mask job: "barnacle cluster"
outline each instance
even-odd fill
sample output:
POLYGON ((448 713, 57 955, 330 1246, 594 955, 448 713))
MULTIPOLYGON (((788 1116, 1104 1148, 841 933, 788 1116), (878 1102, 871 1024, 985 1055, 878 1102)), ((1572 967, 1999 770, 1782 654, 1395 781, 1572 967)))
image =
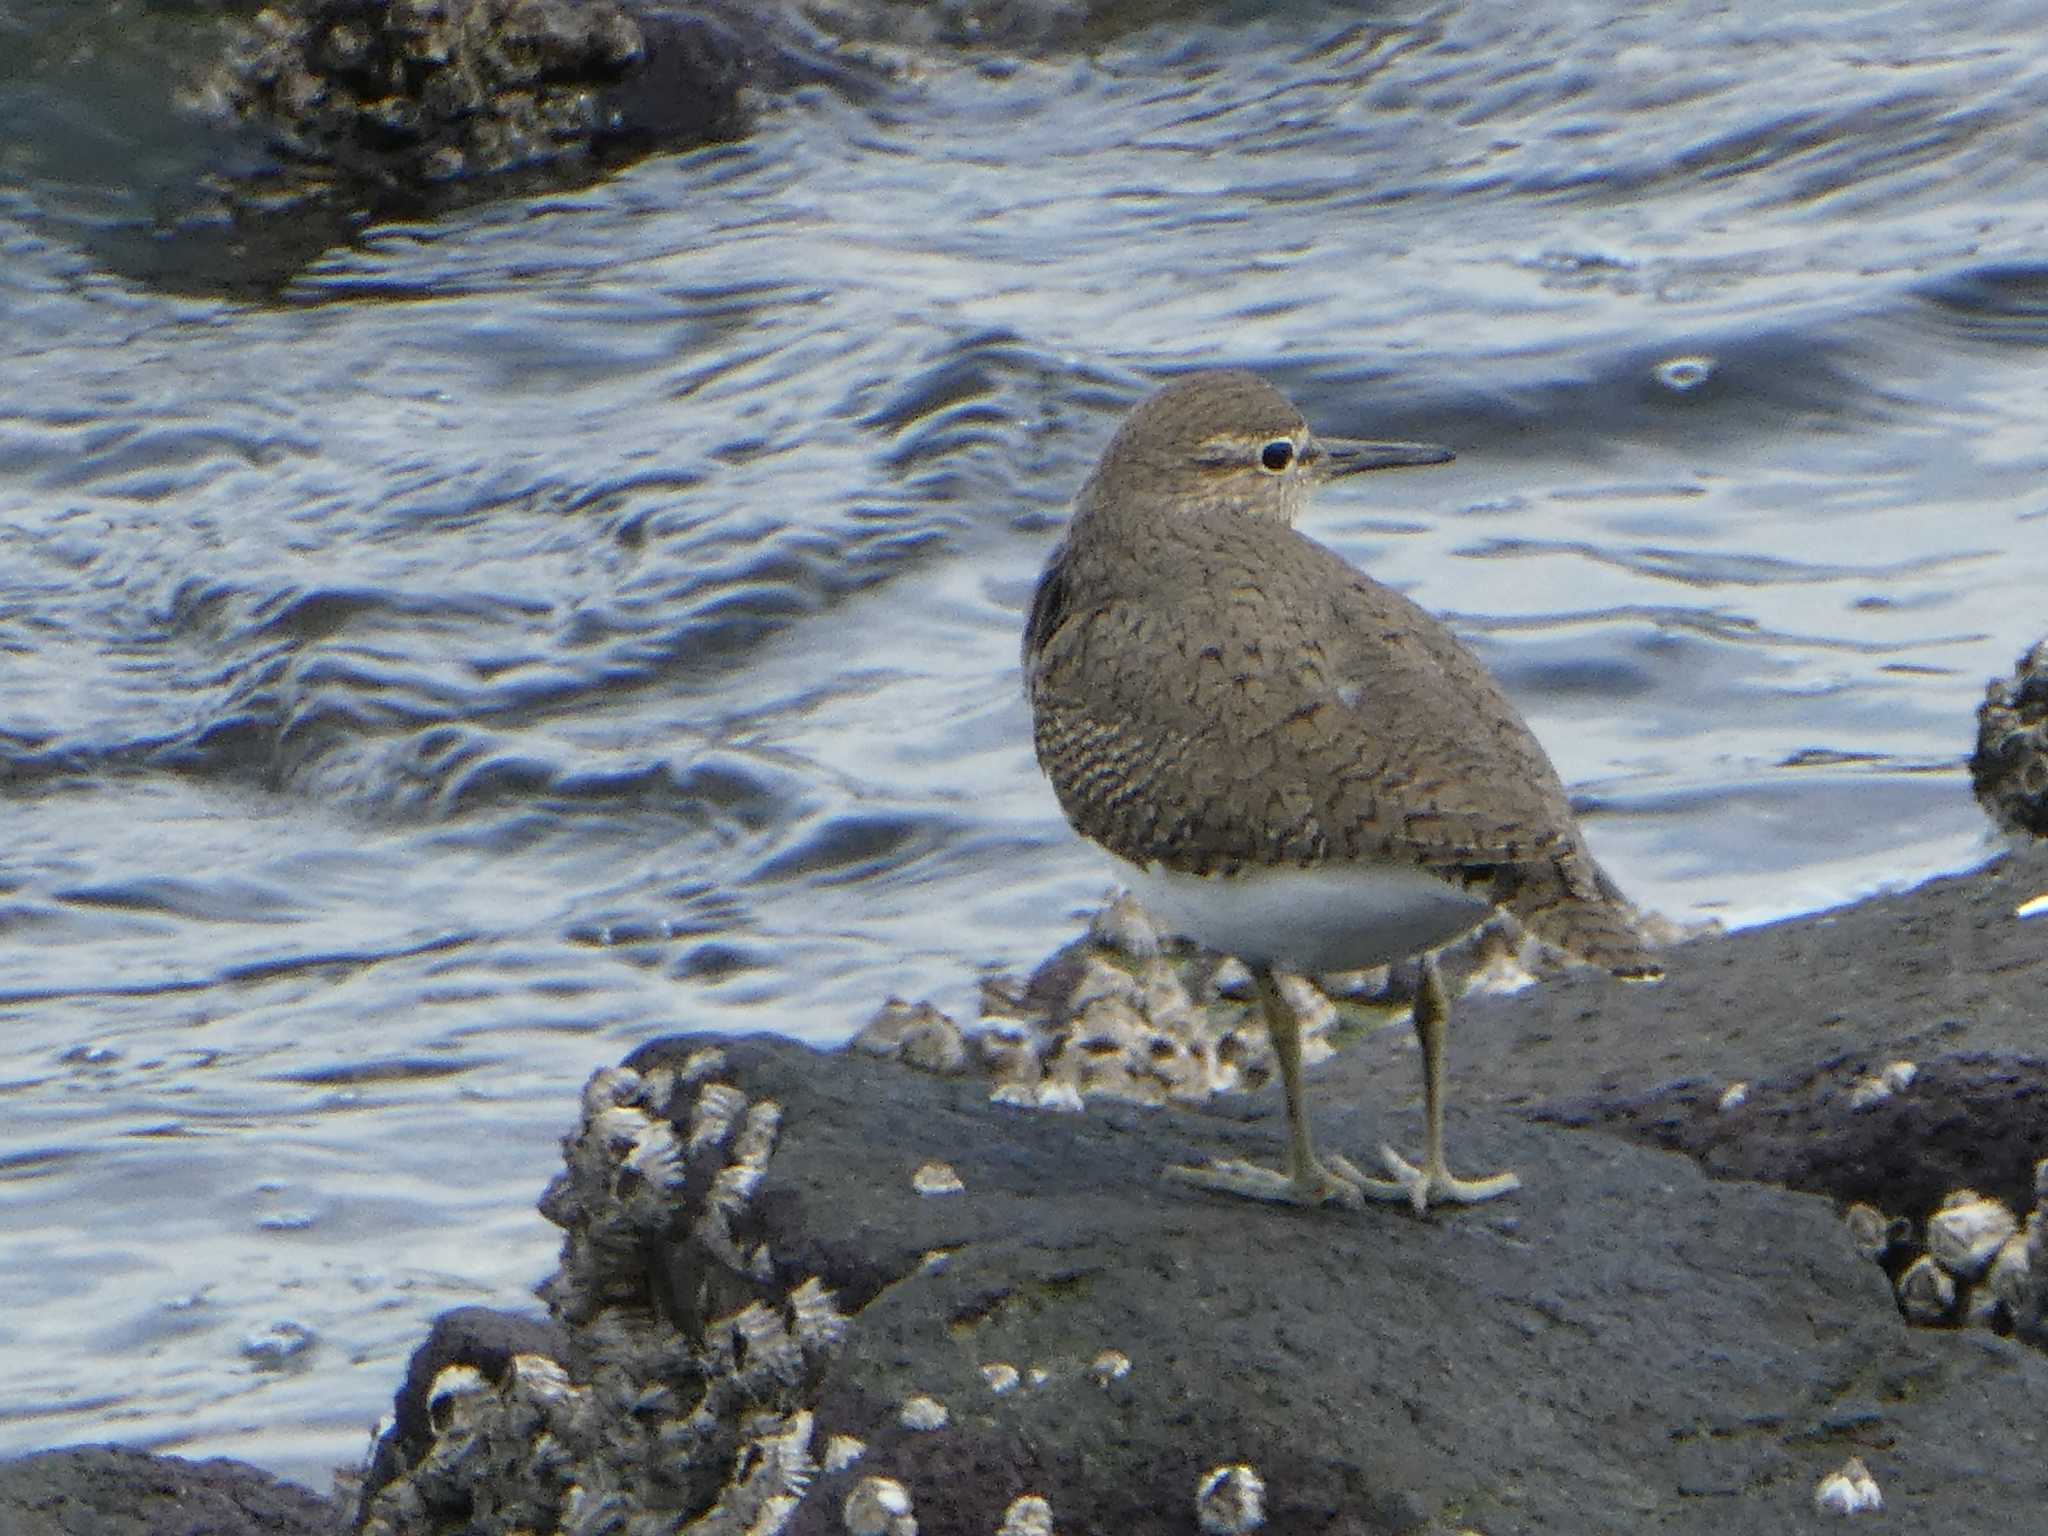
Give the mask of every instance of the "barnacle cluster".
MULTIPOLYGON (((984 984, 980 1026, 970 1035, 934 1007, 891 1000, 856 1037, 853 1048, 945 1074, 977 1071, 989 1080, 992 1100, 1017 1107, 1078 1111, 1086 1098, 1100 1096, 1151 1104, 1199 1100, 1219 1091, 1258 1089, 1274 1072, 1271 1048, 1249 973, 1240 963, 1163 940, 1140 905, 1125 895, 1097 913, 1087 938, 1055 954, 1025 983, 999 977, 984 984)), ((1297 977, 1282 982, 1303 1021, 1305 1054, 1311 1062, 1329 1056, 1338 1011, 1324 991, 1297 977)))
POLYGON ((2017 1335, 2038 1345, 2048 1345, 2048 1158, 2035 1166, 2035 1207, 2022 1219, 2003 1203, 1967 1188, 1951 1191, 1926 1220, 1920 1242, 1915 1243, 1913 1224, 1858 1202, 1845 1212, 1845 1225, 1859 1251, 1883 1265, 1892 1277, 1900 1311, 1910 1322, 1930 1326, 1975 1325, 2017 1335))
POLYGON ((721 1079, 722 1053, 707 1049, 673 1069, 601 1071, 586 1086, 579 1129, 565 1141, 565 1166, 540 1207, 565 1232, 560 1269, 542 1290, 569 1341, 562 1360, 520 1354, 495 1385, 465 1365, 444 1370, 428 1391, 429 1441, 366 1495, 357 1528, 368 1536, 453 1532, 687 1533, 691 1536, 772 1536, 794 1512, 822 1454, 845 1465, 850 1447, 817 1435, 809 1402, 847 1323, 816 1276, 786 1283, 766 1246, 750 1236, 750 1204, 773 1151, 781 1110, 721 1079), (648 1256, 659 1251, 669 1260, 659 1275, 648 1256))
MULTIPOLYGON (((981 1074, 997 1103, 1038 1110, 1075 1111, 1096 1096, 1150 1105, 1201 1101, 1220 1092, 1260 1090, 1278 1069, 1250 970, 1240 962, 1162 934, 1138 901, 1124 893, 1095 913, 1086 937, 1052 955, 1025 981, 1000 976, 983 982, 979 1024, 970 1032, 931 1004, 888 1000, 853 1040, 851 1048, 944 1075, 981 1074)), ((1411 1000, 1404 971, 1382 966, 1315 977, 1281 976, 1278 983, 1301 1024, 1304 1059, 1311 1064, 1333 1055, 1340 1033, 1399 1022, 1411 1000)), ((1443 967, 1464 986, 1511 990, 1547 964, 1543 947, 1503 914, 1446 952, 1443 967)))
POLYGON ((2012 677, 1992 680, 1978 712, 1978 735, 1969 766, 1975 796, 1995 824, 2008 833, 2048 838, 2048 640, 2043 640, 2020 657, 2012 677))

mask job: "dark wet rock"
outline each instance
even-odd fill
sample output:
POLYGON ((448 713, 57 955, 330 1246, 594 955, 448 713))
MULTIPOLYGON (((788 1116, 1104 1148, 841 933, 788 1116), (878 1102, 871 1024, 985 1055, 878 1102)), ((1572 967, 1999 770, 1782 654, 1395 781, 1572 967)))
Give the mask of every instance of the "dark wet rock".
MULTIPOLYGON (((233 0, 197 9, 170 56, 152 48, 140 75, 178 82, 137 114, 152 130, 131 156, 104 156, 111 180, 99 190, 146 213, 132 219, 59 221, 107 269, 168 290, 261 300, 276 295, 315 258, 381 218, 428 219, 481 202, 579 187, 639 157, 745 138, 761 112, 801 87, 820 86, 865 101, 929 68, 932 53, 992 74, 1016 67, 1015 56, 1075 49, 1167 19, 1204 25, 1251 17, 1258 8, 1159 5, 1158 0, 914 0, 336 0, 284 0, 265 8, 233 0)), ((117 53, 143 34, 110 23, 103 47, 117 53)))
POLYGON ((1857 1052, 1788 1076, 1754 1083, 1741 1106, 1722 1111, 1716 1085, 1699 1081, 1671 1084, 1642 1095, 1595 1095, 1546 1105, 1537 1116, 1557 1123, 1608 1130, 1693 1156, 1715 1177, 1752 1180, 1864 1202, 1919 1223, 1954 1189, 1975 1187, 2021 1210, 2031 1206, 2035 1164, 2048 1155, 2048 1057, 1966 1052, 1920 1060, 1908 1086, 1857 1106, 1853 1089, 1871 1075, 1867 1053, 1857 1052))
POLYGON ((640 28, 621 6, 601 0, 342 0, 330 3, 267 9, 257 16, 250 45, 231 65, 228 102, 242 116, 268 123, 281 146, 303 160, 330 163, 338 172, 374 182, 421 183, 511 168, 588 144, 605 126, 598 93, 643 60, 645 48, 640 28))
MULTIPOLYGON (((2048 1059, 2038 1002, 2048 981, 2048 917, 2019 917, 2048 887, 2048 851, 2027 847, 1980 871, 1672 951, 1671 976, 1656 987, 1613 988, 1588 975, 1568 975, 1512 998, 1470 998, 1461 1005, 1453 1036, 1454 1063, 1485 1063, 1457 1074, 1462 1103, 1520 1109, 1540 1119, 1687 1152, 1717 1177, 1761 1180, 1867 1205, 1917 1231, 1954 1190, 1978 1190, 2022 1215, 2037 1203, 2034 1167, 2048 1152, 2048 1059), (1723 1109, 1723 1095, 1740 1084, 1740 1102, 1723 1109)), ((2031 1306, 2001 1308, 1994 1324, 2048 1345, 2048 1300, 2037 1287, 2031 1306)), ((1916 1243, 1886 1245, 1884 1273, 1899 1281, 1920 1252, 1916 1243)), ((1387 1041, 1376 1038, 1360 1050, 1387 1059, 1387 1041)))
MULTIPOLYGON (((1726 1176, 1761 1178, 1918 1216, 1959 1183, 2025 1207, 2033 1202, 2031 1162, 2048 1152, 2038 1113, 2048 1057, 2039 1001, 2048 985, 2048 921, 2015 914, 2048 888, 2048 853, 2028 848, 1975 873, 1932 880, 1913 890, 1669 950, 1670 975, 1658 985, 1615 985, 1591 973, 1570 973, 1513 996, 1473 996, 1459 1003, 1453 1023, 1451 1068, 1459 1104, 1515 1109, 1695 1153, 1726 1176), (1852 1086, 1897 1061, 1916 1064, 1910 1085, 1858 1109, 1852 1086), (1719 1097, 1735 1083, 1748 1084, 1744 1104, 1722 1114, 1719 1097)), ((1394 1041, 1379 1035, 1353 1053, 1393 1071, 1394 1041)))
POLYGON ((2030 1271, 2024 1238, 2014 1237, 2016 1275, 1973 1291, 1986 1266, 1937 1265, 1923 1250, 1935 1212, 1960 1200, 1996 1212, 2013 1225, 2035 1204, 2036 1169, 2048 1152, 2048 1060, 2000 1054, 1963 1053, 1914 1063, 1903 1086, 1870 1091, 1884 1079, 1841 1059, 1816 1070, 1750 1086, 1740 1105, 1723 1108, 1710 1084, 1680 1083, 1639 1096, 1596 1096, 1547 1105, 1537 1117, 1554 1123, 1601 1129, 1684 1152, 1715 1177, 1752 1180, 1823 1193, 1889 1220, 1876 1226, 1870 1254, 1893 1284, 1901 1310, 1909 1320, 1930 1325, 1973 1323, 2048 1346, 2048 1271, 2030 1271))
MULTIPOLYGON (((1454 1146, 1470 1163, 1515 1165, 1527 1187, 1510 1203, 1447 1214, 1302 1212, 1192 1194, 1158 1179, 1163 1163, 1210 1155, 1275 1156, 1282 1124, 1271 1094, 1194 1111, 1096 1105, 1077 1115, 992 1106, 984 1082, 768 1038, 650 1044, 629 1058, 627 1122, 587 1122, 547 1208, 568 1230, 563 1274, 547 1289, 570 1334, 568 1373, 580 1386, 629 1357, 681 1362, 722 1311, 821 1284, 849 1317, 842 1342, 811 1355, 762 1404, 785 1438, 801 1416, 806 1464, 842 1435, 865 1444, 850 1466, 799 1469, 781 1530, 838 1534, 845 1499, 870 1476, 902 1484, 921 1533, 991 1532, 1015 1497, 1042 1494, 1060 1530, 1188 1531, 1197 1482, 1219 1464, 1249 1462, 1265 1481, 1268 1531, 1405 1531, 1449 1521, 1482 1529, 1788 1531, 1828 1529, 1810 1502, 1818 1479, 1857 1453, 1912 1522, 2024 1518, 2040 1434, 2026 1403, 2048 1385, 2048 1358, 1991 1335, 1910 1331, 1893 1308, 1884 1274, 1853 1250, 1828 1200, 1709 1177, 1689 1158, 1500 1113, 1457 1115, 1454 1146), (636 1186, 620 1175, 663 1092, 676 1146, 689 1147, 711 1088, 731 1096, 727 1120, 776 1106, 774 1152, 711 1240, 703 1229, 722 1154, 680 1177, 672 1215, 620 1221, 636 1186), (958 1172, 962 1193, 918 1195, 912 1174, 937 1160, 958 1172), (632 1350, 607 1337, 619 1306, 642 1319, 632 1350), (924 1396, 945 1406, 943 1426, 920 1429, 905 1406, 924 1396)), ((1351 1052, 1318 1073, 1318 1128, 1329 1145, 1365 1155, 1383 1135, 1410 1142, 1418 1119, 1366 1053, 1351 1052)), ((619 1487, 614 1457, 631 1432, 587 1431, 599 1471, 561 1469, 562 1485, 619 1487)), ((512 1530, 466 1509, 403 1530, 512 1530)), ((589 1400, 618 1412, 631 1396, 618 1384, 589 1400)))
POLYGON ((170 291, 260 299, 274 296, 312 261, 378 219, 431 219, 478 203, 582 187, 640 156, 735 140, 791 92, 815 85, 860 101, 878 96, 899 66, 826 35, 774 0, 281 0, 229 0, 224 4, 152 7, 145 26, 123 8, 87 8, 57 33, 66 63, 41 114, 25 182, 38 218, 87 250, 97 266, 170 291), (123 105, 112 115, 94 104, 103 98, 123 105), (89 116, 93 127, 75 137, 72 124, 89 116))
POLYGON ((805 6, 743 0, 652 3, 648 0, 282 0, 260 13, 199 95, 262 130, 288 163, 264 178, 240 182, 229 202, 244 214, 269 202, 322 194, 426 194, 451 183, 525 172, 526 182, 498 190, 522 191, 539 169, 557 183, 591 163, 741 138, 750 131, 758 104, 803 84, 826 83, 856 95, 870 93, 894 70, 871 46, 1037 53, 1074 47, 1165 19, 1172 7, 1079 0, 824 0, 805 6))
MULTIPOLYGON (((1529 1186, 1514 1204, 1420 1220, 1394 1209, 1349 1218, 1188 1196, 1156 1179, 1161 1162, 1217 1153, 1272 1156, 1280 1116, 1135 1110, 993 1117, 972 1087, 754 1040, 730 1048, 736 1080, 785 1104, 785 1136, 759 1197, 777 1254, 823 1274, 857 1316, 815 1408, 820 1431, 859 1435, 870 1448, 853 1470, 819 1480, 789 1529, 835 1531, 839 1501, 858 1475, 887 1474, 910 1489, 921 1532, 991 1531, 1010 1497, 1043 1493, 1062 1529, 1186 1530, 1198 1477, 1220 1462, 1249 1460, 1267 1481, 1270 1530, 1402 1530, 1455 1510, 1461 1523, 1575 1529, 1801 1529, 1815 1479, 1853 1449, 1871 1452, 1880 1477, 1930 1492, 1922 1511, 2020 1505, 2026 1480, 2015 1469, 1973 1489, 1956 1481, 1979 1455, 1950 1430, 2018 1410, 2015 1393, 2048 1385, 2048 1361, 1907 1332, 1891 1308, 1882 1276, 1848 1250, 1827 1202, 1706 1179, 1689 1161, 1510 1121, 1458 1127, 1466 1156, 1517 1166, 1529 1186), (908 1174, 929 1157, 950 1161, 966 1192, 936 1200, 913 1194, 908 1174), (946 1430, 904 1429, 900 1405, 921 1392, 949 1405, 946 1430), (1049 1375, 997 1396, 981 1370, 996 1361, 1049 1375), (1132 1360, 1128 1376, 1100 1383, 1088 1365, 1111 1347, 1132 1360), (2005 1406, 1966 1400, 1981 1387, 2005 1406)), ((1408 1140, 1413 1116, 1318 1113, 1328 1143, 1364 1153, 1386 1130, 1408 1140)), ((1343 1057, 1319 1075, 1317 1108, 1376 1097, 1343 1057)), ((638 1066, 671 1059, 672 1045, 637 1053, 638 1066)))
POLYGON ((247 1463, 226 1459, 199 1461, 151 1455, 117 1447, 97 1446, 45 1452, 0 1463, 0 1531, 7 1536, 256 1536, 334 1536, 343 1526, 331 1503, 247 1463))
POLYGON ((142 281, 178 290, 262 296, 281 288, 312 258, 377 218, 431 218, 477 202, 580 186, 642 155, 735 140, 749 132, 759 107, 803 85, 824 84, 856 97, 874 94, 889 70, 825 37, 783 6, 728 0, 675 4, 614 0, 282 0, 247 20, 215 23, 220 49, 210 63, 185 68, 180 123, 194 141, 166 163, 179 168, 148 194, 153 220, 82 232, 105 263, 142 281))
POLYGON ((655 11, 599 0, 293 0, 262 12, 215 82, 215 93, 240 117, 262 125, 296 164, 364 189, 410 189, 587 157, 610 148, 636 152, 735 138, 750 126, 744 88, 800 75, 788 40, 747 10, 704 7, 655 11))
POLYGON ((2010 679, 1993 679, 1978 713, 1978 737, 1969 765, 1975 795, 1989 816, 2003 831, 2040 838, 2048 837, 2048 641, 2040 642, 2021 656, 2010 679))

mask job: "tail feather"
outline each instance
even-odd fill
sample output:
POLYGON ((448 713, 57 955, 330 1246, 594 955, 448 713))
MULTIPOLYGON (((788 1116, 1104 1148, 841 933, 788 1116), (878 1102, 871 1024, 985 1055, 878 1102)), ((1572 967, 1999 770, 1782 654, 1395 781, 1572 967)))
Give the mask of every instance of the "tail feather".
POLYGON ((1605 873, 1588 859, 1582 868, 1560 868, 1554 881, 1527 881, 1516 891, 1508 905, 1540 938, 1584 962, 1604 968, 1619 977, 1648 980, 1663 976, 1664 970, 1636 922, 1632 907, 1605 873))

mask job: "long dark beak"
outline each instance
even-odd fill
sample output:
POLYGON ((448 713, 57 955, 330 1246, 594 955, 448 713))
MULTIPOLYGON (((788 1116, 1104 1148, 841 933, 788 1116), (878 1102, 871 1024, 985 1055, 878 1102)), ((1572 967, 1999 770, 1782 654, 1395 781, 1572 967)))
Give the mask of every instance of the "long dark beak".
POLYGON ((1321 440, 1324 458, 1323 474, 1333 477, 1386 468, 1440 464, 1452 461, 1455 455, 1449 448, 1434 444, 1392 441, 1335 440, 1321 440))

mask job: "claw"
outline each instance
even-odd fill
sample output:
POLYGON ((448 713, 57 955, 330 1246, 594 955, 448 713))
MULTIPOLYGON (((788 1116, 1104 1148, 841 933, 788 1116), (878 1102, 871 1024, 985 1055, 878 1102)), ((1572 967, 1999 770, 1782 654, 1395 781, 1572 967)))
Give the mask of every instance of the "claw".
POLYGON ((1442 1203, 1463 1204, 1480 1203, 1520 1189, 1520 1179, 1511 1171, 1472 1180, 1457 1179, 1440 1161, 1423 1168, 1410 1162, 1390 1146, 1381 1145, 1381 1157, 1394 1175, 1394 1184, 1412 1204, 1418 1214, 1424 1214, 1432 1197, 1442 1203))

